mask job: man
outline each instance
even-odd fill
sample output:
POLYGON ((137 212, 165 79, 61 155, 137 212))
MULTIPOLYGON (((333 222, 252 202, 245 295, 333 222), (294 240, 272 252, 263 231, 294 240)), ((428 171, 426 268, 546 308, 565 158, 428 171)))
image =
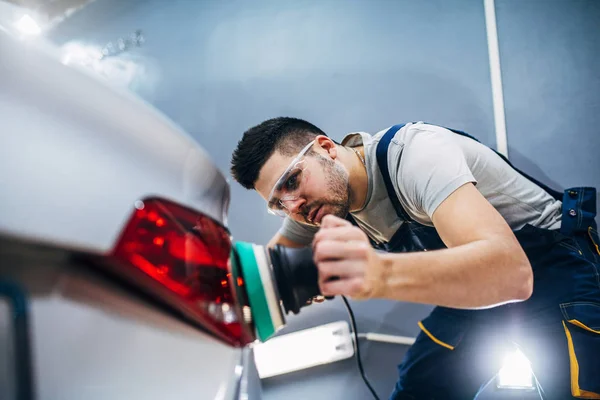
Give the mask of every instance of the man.
POLYGON ((268 212, 285 217, 282 227, 269 243, 296 247, 312 245, 323 295, 348 295, 355 299, 381 298, 437 305, 431 315, 419 323, 422 331, 399 367, 400 377, 391 399, 469 399, 498 372, 503 351, 518 347, 529 357, 545 398, 600 398, 600 253, 595 220, 595 189, 578 187, 565 192, 564 197, 514 169, 504 158, 464 133, 422 123, 398 125, 375 134, 351 133, 339 145, 313 124, 294 118, 273 118, 245 132, 232 157, 232 176, 246 188, 256 190, 267 202, 268 212))

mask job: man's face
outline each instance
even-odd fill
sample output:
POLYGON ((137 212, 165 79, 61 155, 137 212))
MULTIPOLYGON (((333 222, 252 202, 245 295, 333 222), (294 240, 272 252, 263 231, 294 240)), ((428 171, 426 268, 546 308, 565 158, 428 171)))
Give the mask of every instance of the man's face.
MULTIPOLYGON (((342 218, 346 217, 349 210, 349 189, 348 174, 344 167, 332 157, 330 153, 316 143, 312 146, 313 152, 308 152, 303 158, 300 164, 299 175, 292 175, 299 182, 294 182, 298 186, 293 196, 286 196, 283 192, 276 191, 271 202, 271 208, 275 207, 283 212, 291 218, 301 223, 319 226, 324 215, 332 214, 342 218)), ((285 156, 277 151, 267 160, 261 170, 255 188, 264 199, 268 201, 273 188, 297 156, 285 156)), ((290 174, 286 172, 286 179, 287 178, 290 174)))

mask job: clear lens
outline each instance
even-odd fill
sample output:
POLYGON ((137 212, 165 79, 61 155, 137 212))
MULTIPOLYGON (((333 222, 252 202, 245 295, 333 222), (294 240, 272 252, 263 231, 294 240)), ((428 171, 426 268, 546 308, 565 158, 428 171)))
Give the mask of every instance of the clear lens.
POLYGON ((306 163, 305 156, 306 153, 315 142, 311 140, 294 159, 275 184, 270 194, 267 204, 268 213, 284 217, 291 212, 286 207, 286 202, 294 201, 299 198, 301 185, 305 174, 306 163))
POLYGON ((296 163, 292 169, 281 178, 272 195, 268 207, 270 211, 274 211, 277 215, 284 216, 289 214, 289 202, 295 201, 299 198, 301 191, 300 189, 302 185, 306 162, 302 159, 296 163))

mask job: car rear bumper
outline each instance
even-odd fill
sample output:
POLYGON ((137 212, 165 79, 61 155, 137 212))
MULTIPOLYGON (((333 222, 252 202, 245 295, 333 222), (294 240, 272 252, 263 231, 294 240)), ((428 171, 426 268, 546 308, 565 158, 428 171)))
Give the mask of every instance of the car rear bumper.
POLYGON ((261 399, 261 388, 251 348, 236 348, 226 345, 180 317, 171 310, 127 285, 114 279, 85 262, 85 258, 57 249, 0 238, 0 282, 6 290, 0 291, 0 352, 8 355, 0 361, 0 399, 130 399, 134 398, 155 399, 261 399))

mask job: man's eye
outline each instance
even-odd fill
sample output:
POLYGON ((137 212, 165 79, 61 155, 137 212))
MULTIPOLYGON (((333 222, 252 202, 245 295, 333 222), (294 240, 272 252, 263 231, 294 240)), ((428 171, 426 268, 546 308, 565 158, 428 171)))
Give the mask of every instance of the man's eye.
POLYGON ((299 173, 296 173, 288 178, 285 183, 285 189, 288 191, 292 191, 296 189, 297 189, 299 183, 298 178, 299 173))
POLYGON ((276 200, 274 201, 270 201, 268 205, 268 209, 269 208, 273 210, 279 210, 282 208, 280 200, 276 200))

